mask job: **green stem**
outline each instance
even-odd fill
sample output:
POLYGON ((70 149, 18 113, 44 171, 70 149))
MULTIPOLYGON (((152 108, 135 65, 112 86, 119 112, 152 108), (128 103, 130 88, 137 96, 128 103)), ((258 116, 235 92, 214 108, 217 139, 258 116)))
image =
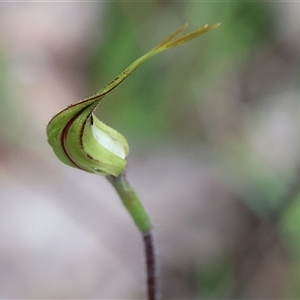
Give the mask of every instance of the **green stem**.
POLYGON ((126 178, 125 171, 117 177, 113 176, 107 176, 107 178, 113 186, 117 192, 121 199, 124 205, 131 216, 134 222, 138 228, 142 233, 146 233, 150 231, 152 227, 150 220, 147 213, 144 208, 139 198, 131 186, 126 178))
POLYGON ((150 220, 147 213, 144 208, 139 198, 129 183, 126 178, 125 171, 117 177, 113 176, 107 176, 107 178, 113 186, 117 192, 121 199, 124 205, 131 216, 134 222, 140 231, 143 239, 147 272, 147 290, 148 300, 156 300, 158 296, 158 292, 156 270, 156 261, 154 245, 151 229, 152 227, 150 220))

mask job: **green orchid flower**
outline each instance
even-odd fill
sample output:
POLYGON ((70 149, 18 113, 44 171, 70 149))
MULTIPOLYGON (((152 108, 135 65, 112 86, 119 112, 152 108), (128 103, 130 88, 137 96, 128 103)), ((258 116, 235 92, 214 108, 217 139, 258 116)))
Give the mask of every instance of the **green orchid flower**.
POLYGON ((110 175, 117 176, 125 170, 127 163, 126 158, 129 152, 129 147, 125 137, 113 129, 101 122, 93 113, 103 98, 131 74, 134 70, 151 57, 161 52, 179 45, 216 28, 221 24, 215 24, 213 25, 206 25, 181 37, 174 39, 177 35, 185 29, 187 25, 182 26, 150 51, 135 61, 118 76, 102 89, 92 96, 75 104, 69 106, 52 118, 47 127, 48 142, 52 147, 57 157, 64 163, 68 165, 88 172, 100 174, 106 176, 110 175))

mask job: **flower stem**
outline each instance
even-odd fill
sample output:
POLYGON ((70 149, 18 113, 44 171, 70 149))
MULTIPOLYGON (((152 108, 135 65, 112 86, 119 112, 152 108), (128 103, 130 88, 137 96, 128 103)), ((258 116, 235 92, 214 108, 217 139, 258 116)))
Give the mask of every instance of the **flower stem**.
POLYGON ((152 226, 149 217, 142 204, 139 198, 127 180, 125 172, 116 177, 114 176, 107 176, 107 178, 113 186, 120 197, 125 207, 131 216, 134 222, 138 228, 142 235, 143 239, 146 262, 147 272, 147 280, 148 300, 156 300, 158 292, 157 289, 156 262, 155 252, 153 239, 151 230, 152 226))
POLYGON ((144 247, 145 251, 146 260, 147 272, 147 278, 148 296, 148 300, 156 300, 158 297, 157 277, 156 274, 156 261, 154 245, 153 241, 152 232, 150 231, 148 232, 143 234, 144 247))

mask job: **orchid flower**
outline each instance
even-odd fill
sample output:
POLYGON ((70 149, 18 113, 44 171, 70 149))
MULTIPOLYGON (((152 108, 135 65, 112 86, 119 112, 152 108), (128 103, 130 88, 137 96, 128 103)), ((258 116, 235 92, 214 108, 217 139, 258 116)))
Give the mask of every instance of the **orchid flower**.
POLYGON ((93 113, 103 98, 115 88, 123 81, 137 68, 143 63, 156 54, 184 43, 213 29, 217 28, 219 24, 213 25, 206 25, 181 37, 174 39, 177 35, 185 29, 187 25, 181 27, 147 53, 136 60, 118 76, 94 95, 79 102, 71 105, 53 117, 47 127, 48 142, 52 147, 57 157, 64 163, 68 165, 88 172, 95 173, 107 176, 108 175, 118 176, 126 168, 127 162, 126 158, 129 152, 129 147, 125 137, 99 120, 93 113))

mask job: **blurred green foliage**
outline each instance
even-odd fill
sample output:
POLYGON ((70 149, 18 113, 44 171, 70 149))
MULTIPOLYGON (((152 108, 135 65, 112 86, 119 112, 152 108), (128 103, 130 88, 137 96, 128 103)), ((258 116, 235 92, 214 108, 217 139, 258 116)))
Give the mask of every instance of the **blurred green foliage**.
POLYGON ((27 127, 26 124, 27 120, 22 111, 22 109, 17 109, 17 104, 18 102, 13 92, 15 87, 15 80, 8 62, 4 54, 0 52, 0 101, 1 105, 0 114, 0 137, 2 138, 2 142, 0 142, 0 147, 6 148, 9 145, 6 145, 6 141, 17 143, 24 143, 26 139, 24 132, 26 132, 27 127))
POLYGON ((209 269, 203 269, 199 267, 196 274, 197 294, 203 299, 224 299, 225 296, 230 294, 230 290, 231 290, 234 284, 234 280, 232 262, 230 259, 226 258, 226 259, 215 264, 216 266, 209 269))
POLYGON ((291 260, 293 261, 290 275, 291 281, 290 283, 292 287, 293 291, 291 298, 296 299, 300 299, 300 288, 299 284, 300 270, 300 236, 299 232, 300 226, 300 192, 298 195, 287 209, 285 212, 281 221, 281 229, 291 255, 291 260))

